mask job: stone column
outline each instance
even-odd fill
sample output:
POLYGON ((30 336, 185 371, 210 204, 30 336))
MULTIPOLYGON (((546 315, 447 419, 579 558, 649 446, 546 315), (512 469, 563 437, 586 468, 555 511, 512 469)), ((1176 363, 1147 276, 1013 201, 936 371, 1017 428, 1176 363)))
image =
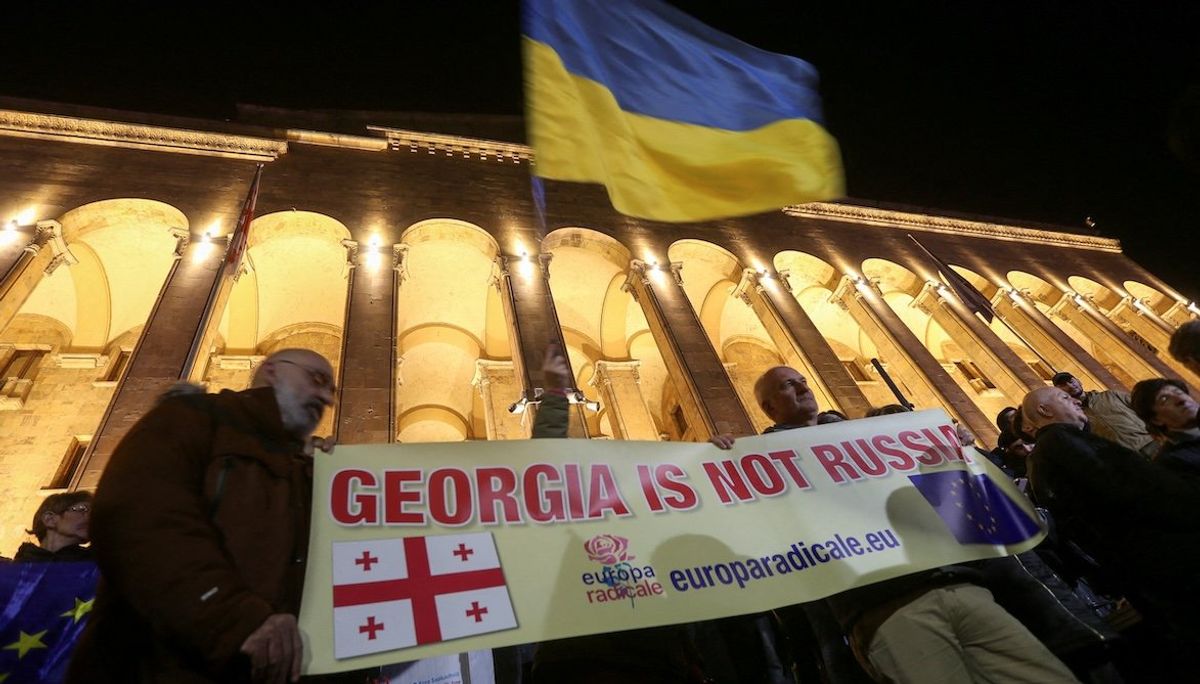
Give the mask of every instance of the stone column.
POLYGON ((32 236, 18 253, 9 252, 11 261, 0 265, 2 276, 0 280, 0 332, 7 327, 27 300, 43 277, 63 263, 74 263, 74 258, 67 249, 62 233, 61 226, 56 220, 39 221, 34 228, 32 236))
POLYGON ((175 260, 169 271, 130 360, 127 372, 117 387, 72 483, 72 489, 91 489, 95 487, 111 454, 128 429, 152 407, 162 393, 174 383, 189 377, 200 352, 208 353, 208 347, 200 348, 207 328, 215 329, 221 312, 216 295, 223 289, 227 297, 232 285, 233 269, 225 261, 224 245, 189 240, 187 234, 179 234, 175 260))
POLYGON ((1101 363, 1087 352, 1064 331, 1050 320, 1023 294, 1015 290, 1001 289, 992 299, 993 309, 998 316, 1020 334, 1022 338, 1051 364, 1054 370, 1070 372, 1081 380, 1086 387, 1118 389, 1128 390, 1126 386, 1101 363))
POLYGON ((484 408, 487 440, 519 440, 528 438, 532 421, 521 419, 532 414, 519 415, 508 412, 514 398, 521 396, 522 386, 515 372, 515 364, 511 361, 498 361, 479 359, 476 363, 476 371, 472 383, 479 390, 484 408))
POLYGON ((669 268, 648 265, 639 260, 632 260, 624 287, 640 305, 671 378, 676 384, 685 418, 699 440, 706 440, 715 434, 728 433, 739 435, 754 434, 753 424, 683 289, 677 264, 672 264, 669 268))
POLYGON ((1070 322, 1085 335, 1103 346, 1104 350, 1135 382, 1146 378, 1161 377, 1176 378, 1179 376, 1149 352, 1136 349, 1129 343, 1128 336, 1113 322, 1096 311, 1091 304, 1080 295, 1072 293, 1064 293, 1058 302, 1052 306, 1051 313, 1070 322))
POLYGON ((615 439, 657 441, 661 438, 641 389, 639 369, 641 362, 634 360, 621 362, 613 361, 596 361, 592 383, 598 387, 615 439))
POLYGON ((890 373, 905 384, 914 394, 907 399, 919 409, 940 406, 966 425, 976 436, 981 444, 993 443, 999 436, 997 428, 982 412, 883 299, 881 293, 865 279, 845 276, 834 293, 833 300, 846 309, 876 346, 890 373))
MULTIPOLYGON (((524 401, 534 401, 542 383, 541 368, 546 348, 550 342, 557 342, 565 354, 566 347, 558 321, 550 290, 548 273, 550 254, 539 257, 502 255, 497 261, 496 285, 499 289, 509 329, 509 339, 515 374, 524 401)), ((568 435, 573 438, 588 438, 588 430, 579 405, 575 405, 570 412, 568 435)), ((526 432, 531 431, 537 404, 530 404, 524 422, 526 432)))
POLYGON ((1167 311, 1163 313, 1162 319, 1174 328, 1181 326, 1185 323, 1200 318, 1200 309, 1197 309, 1195 304, 1183 301, 1176 301, 1167 311))
POLYGON ((393 246, 391 255, 385 256, 377 246, 368 246, 366 254, 357 253, 357 245, 346 244, 353 267, 348 274, 346 313, 343 328, 336 412, 335 435, 339 443, 354 444, 381 444, 395 441, 396 295, 399 282, 402 251, 393 246))
POLYGON ((1200 381, 1200 377, 1171 357, 1168 351, 1171 335, 1174 331, 1173 327, 1160 318, 1152 309, 1143 302, 1127 295, 1105 315, 1119 325, 1127 326, 1144 339, 1155 348, 1157 358, 1189 383, 1196 387, 1200 381))
POLYGON ((913 302, 936 321, 963 351, 1014 405, 1019 403, 1029 391, 1046 385, 1018 355, 973 313, 968 310, 940 283, 928 282, 913 302))
POLYGON ((787 364, 801 371, 806 375, 822 409, 837 409, 851 417, 861 417, 870 407, 870 403, 845 368, 815 324, 792 294, 786 278, 761 277, 751 269, 746 269, 735 293, 752 308, 787 364))

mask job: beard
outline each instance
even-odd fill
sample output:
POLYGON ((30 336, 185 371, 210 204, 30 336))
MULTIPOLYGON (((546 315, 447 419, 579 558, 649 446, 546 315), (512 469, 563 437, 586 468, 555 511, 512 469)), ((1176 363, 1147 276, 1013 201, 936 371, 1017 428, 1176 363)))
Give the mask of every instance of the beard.
POLYGON ((303 439, 311 435, 319 423, 324 413, 324 405, 315 400, 304 401, 282 388, 276 385, 275 393, 280 412, 281 421, 285 429, 289 434, 303 439))

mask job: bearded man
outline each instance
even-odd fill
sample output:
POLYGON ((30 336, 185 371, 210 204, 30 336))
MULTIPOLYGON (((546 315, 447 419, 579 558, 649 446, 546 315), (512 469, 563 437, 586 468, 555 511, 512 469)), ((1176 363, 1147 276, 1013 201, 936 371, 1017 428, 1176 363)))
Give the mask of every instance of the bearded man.
POLYGON ((92 511, 91 532, 102 579, 91 620, 73 659, 68 682, 225 682, 298 680, 303 649, 296 621, 305 570, 312 491, 312 433, 335 398, 334 373, 328 361, 312 351, 291 348, 268 356, 257 370, 250 390, 206 394, 198 389, 172 392, 132 427, 116 449, 98 485, 92 511))

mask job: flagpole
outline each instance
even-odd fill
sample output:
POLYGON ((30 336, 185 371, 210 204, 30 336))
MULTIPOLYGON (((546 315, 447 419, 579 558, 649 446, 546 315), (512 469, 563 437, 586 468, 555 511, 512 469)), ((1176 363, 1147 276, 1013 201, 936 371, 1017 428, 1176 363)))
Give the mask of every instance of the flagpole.
POLYGON ((910 410, 915 410, 915 406, 908 400, 887 372, 878 358, 871 358, 870 362, 879 374, 898 401, 899 404, 910 410))
MULTIPOLYGON (((994 318, 1000 320, 1003 325, 1053 373, 1058 371, 1054 365, 1045 357, 1003 316, 999 315, 991 305, 989 300, 988 307, 992 312, 994 318)), ((943 262, 914 237, 910 234, 905 234, 939 267, 943 262)), ((991 325, 981 317, 981 321, 986 325, 991 325)), ((979 292, 980 296, 987 300, 986 296, 979 292)), ((944 265, 947 269, 951 268, 948 263, 944 265)), ((976 310, 972 315, 980 315, 976 310)))
POLYGON ((181 373, 181 380, 199 381, 198 373, 203 371, 198 367, 215 316, 224 313, 224 305, 227 301, 233 285, 233 277, 238 271, 248 238, 249 223, 253 218, 256 205, 258 190, 264 165, 259 163, 228 244, 221 263, 221 267, 213 282, 209 292, 199 325, 193 339, 181 373))

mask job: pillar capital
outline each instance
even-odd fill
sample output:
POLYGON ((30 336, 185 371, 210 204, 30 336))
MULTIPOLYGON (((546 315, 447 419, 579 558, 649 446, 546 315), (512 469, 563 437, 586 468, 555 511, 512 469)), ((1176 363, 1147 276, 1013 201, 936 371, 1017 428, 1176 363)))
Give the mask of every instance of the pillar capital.
POLYGON ((403 283, 408 274, 406 263, 408 251, 408 245, 403 243, 396 243, 392 245, 392 269, 396 272, 398 280, 398 284, 403 283))
POLYGON ((174 251, 174 257, 178 259, 182 258, 187 248, 191 241, 191 235, 189 231, 185 229, 177 227, 172 227, 167 229, 171 235, 176 239, 176 243, 174 251))

